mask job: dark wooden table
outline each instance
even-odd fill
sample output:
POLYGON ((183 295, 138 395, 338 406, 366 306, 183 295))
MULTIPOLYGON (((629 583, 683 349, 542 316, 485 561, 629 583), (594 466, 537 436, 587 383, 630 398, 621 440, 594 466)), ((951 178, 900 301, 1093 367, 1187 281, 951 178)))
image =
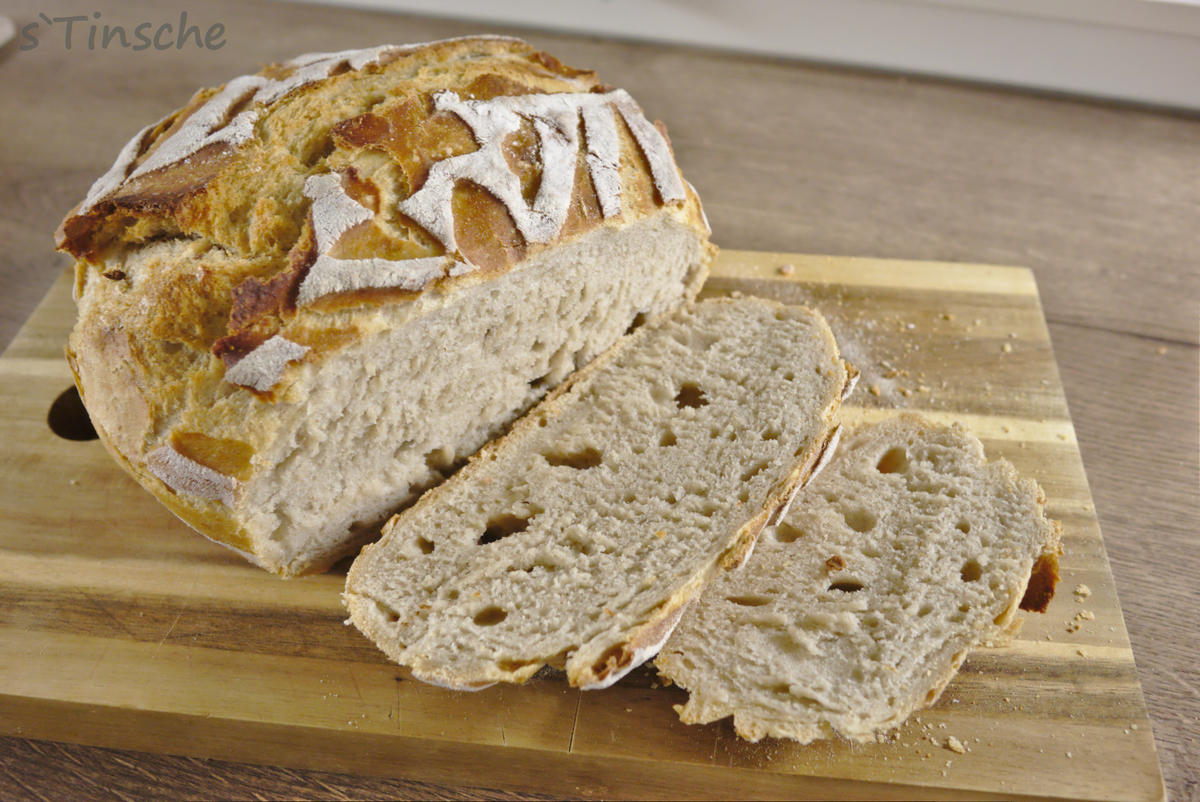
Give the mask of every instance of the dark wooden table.
MULTIPOLYGON (((609 82, 629 89, 650 115, 668 123, 679 162, 704 199, 717 243, 732 248, 1026 265, 1034 268, 1130 632, 1171 799, 1196 799, 1200 793, 1200 668, 1197 664, 1200 393, 1200 119, 1187 115, 939 81, 846 70, 674 47, 663 47, 332 8, 216 1, 185 7, 193 21, 224 24, 226 45, 218 51, 88 51, 83 37, 68 52, 60 36, 25 52, 11 44, 0 53, 0 280, 0 345, 6 345, 67 262, 52 250, 52 230, 134 131, 184 102, 192 91, 300 52, 439 38, 483 31, 517 33, 573 65, 594 68, 609 82)), ((526 798, 463 785, 457 788, 6 738, 0 740, 0 798, 112 797, 251 798, 526 798)), ((41 4, 19 0, 4 7, 20 28, 43 11, 55 17, 101 12, 106 23, 166 22, 185 8, 141 0, 110 5, 62 0, 48 12, 41 4)))

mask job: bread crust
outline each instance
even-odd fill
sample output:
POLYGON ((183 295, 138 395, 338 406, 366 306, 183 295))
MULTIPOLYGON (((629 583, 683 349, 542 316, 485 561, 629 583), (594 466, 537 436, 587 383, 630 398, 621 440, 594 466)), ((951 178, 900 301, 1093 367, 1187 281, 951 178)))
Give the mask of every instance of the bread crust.
MULTIPOLYGON (((270 468, 257 459, 278 434, 281 403, 302 401, 289 392, 294 377, 391 326, 409 325, 470 289, 522 268, 529 260, 599 230, 662 218, 691 229, 702 242, 709 232, 697 196, 677 174, 662 124, 651 125, 628 96, 601 83, 591 71, 573 69, 515 38, 470 37, 424 44, 305 56, 197 93, 184 107, 139 132, 57 231, 58 247, 74 255, 79 316, 67 349, 78 386, 104 444, 133 477, 193 528, 284 575, 322 570, 361 542, 303 564, 287 564, 259 549, 230 504, 244 478, 231 478, 221 498, 206 498, 154 467, 151 455, 185 434, 239 442, 249 451, 252 481, 270 468), (446 219, 421 216, 411 204, 453 160, 471 159, 488 145, 467 120, 473 103, 533 110, 493 149, 506 161, 496 169, 520 186, 519 197, 506 200, 478 183, 487 176, 452 177, 446 219), (592 134, 611 117, 618 212, 593 176, 604 174, 592 134), (520 208, 542 215, 541 186, 558 182, 559 224, 534 234, 517 226, 520 208), (561 145, 555 173, 545 149, 554 141, 561 145), (569 108, 581 109, 576 129, 570 130, 569 108), (563 130, 539 122, 553 111, 563 130)), ((715 249, 704 243, 705 261, 694 271, 683 298, 695 297, 715 249)), ((221 464, 172 458, 164 463, 228 476, 221 464)))

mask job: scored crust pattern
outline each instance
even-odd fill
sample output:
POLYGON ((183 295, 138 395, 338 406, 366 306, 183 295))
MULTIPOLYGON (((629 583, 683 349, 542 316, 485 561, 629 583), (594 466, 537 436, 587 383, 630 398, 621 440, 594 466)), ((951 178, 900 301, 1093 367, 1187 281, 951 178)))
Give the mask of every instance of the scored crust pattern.
POLYGON ((186 119, 179 129, 167 139, 143 162, 130 173, 130 167, 142 150, 143 140, 159 123, 145 127, 126 144, 109 170, 94 182, 76 215, 86 214, 102 198, 119 188, 126 182, 158 169, 167 167, 189 158, 207 146, 217 144, 236 146, 253 137, 254 125, 265 107, 297 88, 328 77, 343 63, 353 70, 359 70, 412 47, 380 46, 375 48, 328 53, 313 53, 295 57, 283 66, 295 68, 286 78, 273 79, 260 75, 240 76, 230 81, 186 119), (241 106, 246 107, 230 117, 231 111, 241 106))
MULTIPOLYGON (((297 301, 303 307, 327 296, 369 288, 397 288, 417 292, 436 279, 462 275, 478 268, 458 252, 452 203, 454 189, 460 181, 470 181, 486 189, 503 204, 523 237, 529 242, 546 243, 560 235, 574 190, 576 164, 582 140, 586 139, 585 161, 605 219, 621 213, 620 148, 614 113, 620 113, 647 161, 662 203, 684 201, 685 191, 664 136, 648 121, 624 89, 603 93, 567 93, 496 97, 489 100, 464 100, 449 90, 434 95, 435 109, 456 114, 471 128, 479 149, 435 162, 424 185, 397 207, 443 244, 448 255, 400 260, 375 258, 341 259, 330 255, 344 233, 373 219, 374 213, 347 193, 337 172, 309 176, 303 190, 312 201, 310 215, 317 256, 299 286, 297 301), (542 180, 532 204, 524 200, 519 179, 503 155, 504 137, 517 132, 524 121, 529 121, 537 132, 542 158, 542 180)), ((307 349, 277 335, 242 357, 226 374, 227 381, 267 392, 281 379, 286 362, 301 359, 307 349), (285 343, 289 359, 279 361, 285 343)))

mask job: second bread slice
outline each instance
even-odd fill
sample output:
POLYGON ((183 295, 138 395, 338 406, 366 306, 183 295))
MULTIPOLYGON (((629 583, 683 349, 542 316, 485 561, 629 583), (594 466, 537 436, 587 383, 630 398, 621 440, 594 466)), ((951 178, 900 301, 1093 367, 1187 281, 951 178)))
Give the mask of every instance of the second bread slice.
POLYGON ((812 310, 747 299, 709 301, 641 328, 577 374, 451 479, 390 522, 381 541, 363 551, 351 568, 344 597, 354 623, 394 661, 410 667, 417 679, 468 690, 500 681, 524 681, 545 664, 564 666, 572 686, 603 688, 652 655, 721 560, 730 565, 745 556, 766 520, 812 473, 835 431, 833 418, 851 376, 822 317, 812 310))
POLYGON ((798 496, 783 523, 764 532, 751 559, 739 570, 722 573, 691 608, 656 660, 660 673, 690 691, 688 704, 677 708, 684 723, 707 723, 732 715, 736 732, 744 738, 787 737, 804 743, 837 733, 856 741, 868 741, 903 722, 914 711, 935 702, 972 647, 1005 641, 1018 623, 1017 608, 1044 610, 1057 581, 1058 527, 1043 516, 1044 495, 1033 481, 1020 478, 1007 460, 986 461, 981 442, 960 426, 943 426, 906 414, 848 432, 825 472, 798 496))

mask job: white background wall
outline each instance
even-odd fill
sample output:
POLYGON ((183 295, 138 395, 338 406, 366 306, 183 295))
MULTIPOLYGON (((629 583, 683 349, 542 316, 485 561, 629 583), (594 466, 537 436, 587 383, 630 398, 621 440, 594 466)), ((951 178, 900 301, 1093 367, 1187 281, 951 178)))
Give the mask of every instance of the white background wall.
POLYGON ((307 0, 477 20, 502 30, 504 23, 595 35, 700 45, 771 55, 976 80, 1200 110, 1200 0, 557 0, 307 0))

